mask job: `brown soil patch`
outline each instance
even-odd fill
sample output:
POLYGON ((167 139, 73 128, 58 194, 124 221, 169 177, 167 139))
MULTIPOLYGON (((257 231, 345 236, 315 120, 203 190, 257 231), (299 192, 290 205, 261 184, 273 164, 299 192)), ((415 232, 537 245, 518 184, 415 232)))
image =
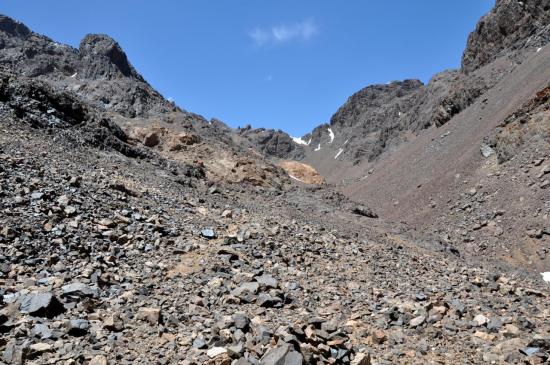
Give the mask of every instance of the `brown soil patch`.
POLYGON ((314 168, 309 165, 301 163, 294 161, 285 161, 278 164, 287 172, 291 178, 307 184, 322 185, 325 181, 324 177, 319 174, 314 168))

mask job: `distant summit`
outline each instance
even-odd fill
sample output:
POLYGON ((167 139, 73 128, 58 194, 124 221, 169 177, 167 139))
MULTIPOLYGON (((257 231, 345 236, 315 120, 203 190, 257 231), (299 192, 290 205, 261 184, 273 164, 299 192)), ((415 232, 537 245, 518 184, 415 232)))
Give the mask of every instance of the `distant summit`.
POLYGON ((105 78, 110 80, 122 77, 132 78, 142 82, 146 82, 143 78, 134 68, 129 62, 126 54, 117 42, 107 35, 101 34, 87 34, 80 43, 79 50, 79 54, 81 65, 81 77, 93 79, 98 79, 105 78))

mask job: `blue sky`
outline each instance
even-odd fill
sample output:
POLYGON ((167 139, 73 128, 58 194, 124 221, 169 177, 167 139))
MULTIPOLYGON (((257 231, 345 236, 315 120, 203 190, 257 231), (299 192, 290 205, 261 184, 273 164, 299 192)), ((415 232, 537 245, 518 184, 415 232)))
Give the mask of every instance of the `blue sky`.
POLYGON ((279 128, 297 136, 303 135, 322 122, 327 122, 340 105, 353 93, 370 84, 417 77, 426 83, 435 72, 459 66, 468 33, 473 30, 478 19, 493 6, 495 0, 467 0, 453 1, 431 0, 342 1, 286 0, 269 1, 255 0, 200 0, 188 1, 102 0, 86 1, 64 0, 0 0, 0 12, 20 20, 36 31, 61 42, 76 46, 86 33, 107 33, 122 45, 134 65, 150 83, 166 97, 172 98, 179 106, 209 118, 216 117, 234 127, 250 124, 256 127, 279 128))

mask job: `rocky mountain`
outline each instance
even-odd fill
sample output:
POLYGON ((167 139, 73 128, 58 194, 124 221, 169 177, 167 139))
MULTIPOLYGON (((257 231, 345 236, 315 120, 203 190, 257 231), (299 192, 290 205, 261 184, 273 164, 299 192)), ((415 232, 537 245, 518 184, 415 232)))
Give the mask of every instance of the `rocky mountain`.
MULTIPOLYGON (((91 110, 102 119, 109 121, 123 130, 125 139, 131 139, 144 146, 156 148, 164 154, 190 164, 206 164, 208 174, 231 179, 236 182, 243 180, 253 181, 257 184, 278 185, 287 178, 282 170, 263 162, 257 154, 249 152, 232 138, 233 131, 219 120, 208 121, 201 116, 182 110, 159 94, 135 69, 118 43, 107 35, 95 34, 86 35, 81 42, 78 49, 58 43, 42 35, 33 32, 24 25, 8 17, 0 15, 0 62, 4 67, 4 72, 12 72, 8 79, 16 82, 23 80, 33 88, 40 88, 40 92, 61 94, 80 109, 91 110), (211 159, 204 161, 203 155, 213 154, 211 159), (271 180, 274 174, 280 177, 271 180)), ((48 95, 36 97, 31 89, 26 91, 30 101, 42 103, 44 99, 49 99, 46 106, 41 107, 41 112, 51 109, 52 117, 66 112, 56 106, 57 101, 48 95)), ((79 124, 85 116, 75 116, 74 124, 79 124)), ((41 127, 53 126, 41 120, 41 127)), ((10 98, 16 98, 12 92, 10 98)), ((41 114, 34 119, 41 119, 41 114)))
POLYGON ((302 145, 297 143, 286 133, 281 130, 277 130, 261 128, 251 128, 251 126, 247 126, 236 130, 237 135, 243 139, 245 143, 262 154, 263 156, 287 159, 299 160, 304 158, 304 149, 302 145))
MULTIPOLYGON (((332 117, 329 123, 318 126, 310 133, 303 136, 301 140, 311 142, 305 146, 298 141, 304 153, 295 154, 292 148, 283 148, 271 156, 279 158, 303 160, 318 169, 323 169, 323 165, 331 165, 332 158, 355 165, 365 161, 373 162, 383 153, 394 149, 409 137, 433 126, 440 127, 471 104, 500 81, 531 53, 547 44, 550 39, 550 2, 543 0, 529 1, 499 0, 489 14, 483 17, 468 38, 467 45, 462 58, 461 70, 447 70, 433 76, 426 86, 418 80, 395 81, 385 85, 371 85, 355 93, 332 117)), ((256 142, 257 148, 262 149, 261 142, 256 142)), ((290 139, 278 135, 279 139, 290 139)), ((329 180, 337 182, 329 176, 329 180)), ((264 151, 269 154, 271 149, 264 151)))
POLYGON ((542 364, 550 361, 550 273, 550 181, 550 49, 548 45, 548 1, 511 2, 499 0, 470 37, 461 70, 443 71, 425 85, 416 79, 369 86, 351 96, 329 121, 299 139, 278 130, 244 128, 233 130, 219 120, 210 120, 183 110, 163 98, 133 66, 119 44, 106 35, 85 35, 78 49, 60 44, 3 15, 0 21, 0 364, 206 364, 210 365, 389 364, 542 364))
POLYGON ((2 54, 2 64, 14 68, 27 77, 39 78, 57 82, 61 86, 72 91, 105 108, 130 117, 170 112, 176 110, 176 106, 166 100, 144 80, 129 62, 126 55, 116 41, 105 35, 88 35, 82 40, 78 49, 58 43, 42 35, 34 33, 24 25, 4 16, 0 16, 0 47, 2 54))
POLYGON ((531 49, 544 46, 550 41, 550 2, 546 0, 517 1, 511 0, 497 0, 494 8, 478 22, 475 30, 468 38, 467 46, 462 58, 462 72, 469 73, 488 64, 503 55, 521 57, 524 49, 531 49))

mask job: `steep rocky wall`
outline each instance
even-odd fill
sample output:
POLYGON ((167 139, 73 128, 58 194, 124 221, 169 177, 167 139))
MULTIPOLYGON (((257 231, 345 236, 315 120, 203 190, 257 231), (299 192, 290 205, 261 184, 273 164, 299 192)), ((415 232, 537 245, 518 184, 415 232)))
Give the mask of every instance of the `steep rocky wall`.
POLYGON ((478 22, 475 30, 469 35, 466 48, 462 58, 462 70, 467 73, 489 63, 501 55, 527 48, 541 47, 550 41, 550 0, 525 0, 521 1, 511 0, 497 0, 494 8, 478 22))

